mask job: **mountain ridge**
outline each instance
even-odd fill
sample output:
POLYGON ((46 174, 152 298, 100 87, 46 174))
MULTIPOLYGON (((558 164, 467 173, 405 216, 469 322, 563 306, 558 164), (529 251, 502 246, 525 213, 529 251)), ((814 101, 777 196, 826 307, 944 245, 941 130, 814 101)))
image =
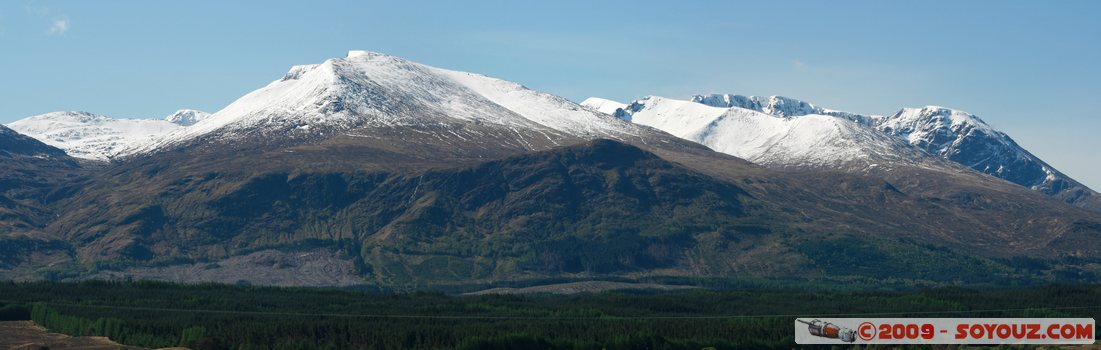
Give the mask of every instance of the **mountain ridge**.
POLYGON ((585 104, 589 108, 630 120, 657 127, 684 138, 703 143, 721 152, 740 156, 767 166, 782 168, 813 166, 866 171, 845 161, 868 156, 861 154, 860 148, 870 147, 879 151, 864 152, 882 155, 896 153, 901 156, 888 158, 916 160, 911 150, 900 147, 884 146, 892 142, 882 140, 876 133, 892 137, 923 153, 991 175, 1072 204, 1101 211, 1101 195, 1059 171, 1020 146, 1004 133, 995 129, 973 114, 943 107, 904 108, 893 114, 885 116, 873 115, 869 116, 824 108, 800 100, 779 96, 758 97, 729 94, 693 95, 688 101, 650 96, 619 107, 616 102, 597 98, 586 100, 585 104), (830 128, 802 132, 797 125, 783 129, 788 135, 769 135, 769 129, 759 129, 762 122, 779 123, 805 119, 830 121, 820 115, 850 121, 867 132, 850 131, 848 136, 831 136, 830 128), (802 134, 817 141, 806 141, 806 137, 801 143, 817 149, 782 147, 764 147, 771 143, 782 145, 789 136, 802 134), (807 145, 814 142, 830 145, 847 138, 867 140, 838 148, 807 145), (731 115, 754 116, 749 111, 775 117, 772 121, 757 114, 753 121, 734 122, 731 115), (699 125, 704 121, 710 121, 708 126, 690 130, 684 129, 684 125, 699 125), (709 108, 693 107, 686 110, 682 105, 694 103, 709 108), (655 111, 654 108, 672 108, 667 111, 655 111), (846 156, 844 150, 858 152, 846 156), (839 154, 841 159, 826 159, 839 154), (641 120, 632 115, 640 112, 641 120), (663 105, 656 107, 651 100, 663 105))
POLYGON ((67 111, 46 113, 25 118, 6 124, 12 129, 35 138, 45 143, 63 150, 72 157, 101 161, 107 161, 124 154, 126 150, 140 144, 150 142, 160 135, 181 128, 189 126, 206 117, 205 112, 187 109, 183 109, 161 119, 141 119, 117 118, 80 111, 67 111))
MULTIPOLYGON (((508 81, 428 66, 383 54, 354 51, 347 56, 296 67, 195 125, 166 134, 152 147, 81 170, 84 178, 61 181, 43 203, 45 215, 27 225, 57 246, 51 260, 4 254, 19 271, 0 269, 0 276, 72 280, 137 277, 171 280, 184 273, 220 281, 323 285, 364 284, 412 289, 442 284, 564 278, 579 279, 604 277, 753 278, 900 281, 917 284, 1044 282, 1069 274, 1079 281, 1099 280, 1101 214, 1075 208, 1016 185, 917 151, 921 163, 900 162, 890 171, 849 172, 811 167, 777 171, 650 127, 635 124, 508 81)), ((834 118, 808 130, 835 130, 846 136, 856 121, 834 118)), ((739 108, 751 120, 774 117, 781 123, 806 123, 739 108)), ((894 147, 905 143, 884 135, 870 134, 894 147)), ((34 244, 20 243, 21 251, 37 252, 34 244)), ((715 108, 683 100, 691 108, 715 108)))
POLYGON ((523 133, 516 131, 522 142, 553 144, 572 135, 582 135, 585 139, 598 136, 616 139, 633 138, 648 132, 645 128, 592 112, 562 98, 529 90, 521 85, 475 74, 430 67, 388 55, 365 51, 350 51, 346 57, 329 59, 320 64, 295 66, 280 79, 246 95, 193 126, 166 134, 154 142, 129 151, 135 154, 179 147, 196 140, 200 143, 215 142, 231 142, 247 133, 262 133, 308 139, 326 132, 339 133, 362 127, 380 128, 415 125, 442 125, 454 123, 471 123, 510 130, 528 130, 523 133), (401 104, 397 104, 387 98, 400 99, 401 104))

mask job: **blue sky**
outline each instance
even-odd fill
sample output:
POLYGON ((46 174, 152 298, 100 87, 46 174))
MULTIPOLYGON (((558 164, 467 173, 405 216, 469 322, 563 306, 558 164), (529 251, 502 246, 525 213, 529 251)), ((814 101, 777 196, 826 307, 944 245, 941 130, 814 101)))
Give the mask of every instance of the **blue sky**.
POLYGON ((120 117, 160 117, 182 107, 216 111, 238 97, 280 77, 292 64, 317 63, 352 49, 380 51, 432 65, 487 74, 579 101, 591 95, 627 101, 650 94, 682 98, 698 93, 722 92, 796 97, 830 108, 870 114, 887 114, 906 106, 941 105, 974 112, 1056 167, 1096 189, 1101 189, 1101 44, 1101 1, 661 1, 490 1, 477 3, 406 1, 378 2, 354 1, 7 1, 0 2, 0 64, 5 70, 0 81, 0 123, 50 111, 80 110, 120 117))

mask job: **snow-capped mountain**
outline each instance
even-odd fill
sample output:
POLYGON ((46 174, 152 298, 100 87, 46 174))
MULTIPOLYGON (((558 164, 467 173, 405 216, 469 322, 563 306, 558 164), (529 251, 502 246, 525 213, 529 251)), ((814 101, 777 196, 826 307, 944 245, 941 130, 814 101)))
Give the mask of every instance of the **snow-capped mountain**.
POLYGON ((179 128, 182 126, 164 120, 148 119, 119 119, 83 112, 54 112, 21 119, 6 125, 19 132, 35 138, 47 144, 63 149, 71 156, 79 158, 99 160, 109 160, 121 150, 149 141, 158 136, 179 128))
POLYGON ((889 116, 869 116, 823 108, 804 101, 778 96, 761 97, 726 94, 695 95, 688 101, 646 97, 620 108, 614 101, 592 98, 583 103, 588 108, 661 129, 683 138, 701 143, 719 151, 772 167, 819 167, 850 168, 855 160, 871 166, 885 159, 889 162, 923 162, 921 154, 950 161, 1072 203, 1093 207, 1097 205, 1098 194, 1050 166, 1014 142, 1008 135, 996 130, 973 114, 943 107, 905 108, 889 116))
POLYGON ((615 115, 618 110, 627 108, 627 104, 607 99, 596 97, 590 97, 582 102, 581 105, 609 115, 615 115))
POLYGON ((211 113, 190 109, 181 109, 164 118, 164 120, 182 126, 190 126, 208 117, 211 113))
MULTIPOLYGON (((635 101, 611 112, 616 115, 639 124, 655 127, 677 136, 703 144, 717 151, 733 155, 760 164, 775 167, 819 168, 824 167, 862 170, 877 167, 887 167, 899 163, 914 164, 929 161, 928 157, 894 138, 866 127, 854 120, 819 114, 825 111, 806 103, 789 103, 794 100, 779 98, 759 99, 754 97, 729 100, 714 100, 711 104, 652 96, 635 101)), ((594 109, 610 110, 614 102, 589 99, 582 103, 594 109)))
POLYGON ((329 59, 320 64, 294 66, 280 79, 242 97, 228 106, 191 126, 173 131, 151 143, 133 148, 134 154, 193 144, 208 144, 212 142, 232 142, 252 138, 266 142, 325 138, 364 128, 410 127, 433 128, 425 137, 449 137, 472 138, 487 137, 484 133, 455 125, 472 125, 509 133, 522 148, 539 149, 538 143, 557 144, 565 138, 595 139, 604 138, 623 140, 663 134, 583 107, 560 97, 530 90, 518 84, 481 75, 436 68, 379 53, 352 50, 346 57, 329 59))
POLYGON ((162 119, 123 119, 77 111, 69 112, 53 112, 26 118, 7 124, 13 129, 55 147, 62 149, 72 157, 97 160, 109 160, 119 155, 123 150, 135 148, 149 142, 166 133, 189 126, 207 117, 208 113, 184 108, 162 119))
MULTIPOLYGON (((1046 199, 1026 189, 945 161, 861 120, 788 100, 747 98, 738 106, 650 98, 616 108, 615 117, 521 85, 480 75, 435 68, 376 53, 353 50, 348 56, 292 68, 287 74, 208 117, 127 149, 149 152, 114 158, 109 166, 89 166, 76 162, 1 162, 0 182, 20 191, 25 211, 0 198, 0 240, 4 226, 39 230, 73 266, 101 266, 100 262, 128 261, 98 270, 114 276, 171 279, 198 268, 227 281, 270 281, 302 283, 299 257, 314 256, 331 275, 309 280, 401 287, 536 278, 543 280, 586 275, 817 278, 837 275, 843 281, 884 278, 954 283, 961 268, 978 281, 1017 269, 1006 257, 1022 256, 1053 264, 1042 276, 1053 276, 1101 257, 1101 215, 1046 199), (864 272, 837 263, 831 248, 846 246, 893 258, 892 266, 917 266, 933 258, 941 270, 915 269, 864 272), (774 171, 647 126, 644 121, 767 164, 795 164, 828 171, 774 171), (34 187, 5 180, 43 174, 34 187), (846 173, 831 170, 835 166, 870 171, 846 173), (806 242, 820 242, 823 246, 807 250, 806 242), (886 177, 877 170, 898 166, 886 177), (11 219, 11 208, 27 213, 11 219)), ((39 254, 49 245, 32 242, 15 249, 39 254)), ((61 265, 20 258, 19 263, 36 268, 61 265)))
POLYGON ((852 113, 823 108, 807 102, 781 96, 748 96, 729 94, 712 94, 708 95, 696 95, 692 97, 691 101, 711 106, 728 108, 733 107, 748 109, 779 117, 792 117, 808 115, 826 115, 844 118, 863 123, 870 122, 869 117, 852 113))
POLYGON ((1074 201, 1081 196, 1088 196, 1089 189, 1055 169, 1020 146, 1007 135, 993 128, 975 115, 962 111, 936 106, 929 106, 921 108, 905 108, 888 117, 877 118, 874 127, 887 134, 895 136, 926 152, 967 166, 974 169, 1053 196, 1066 196, 1066 200, 1074 201))

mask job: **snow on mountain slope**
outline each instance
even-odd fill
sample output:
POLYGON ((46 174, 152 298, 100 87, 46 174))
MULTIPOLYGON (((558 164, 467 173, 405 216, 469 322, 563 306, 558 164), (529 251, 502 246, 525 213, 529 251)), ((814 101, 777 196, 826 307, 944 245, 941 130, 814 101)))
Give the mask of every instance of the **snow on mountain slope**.
MULTIPOLYGON (((868 116, 822 108, 807 102, 779 96, 760 97, 726 94, 694 95, 692 101, 711 106, 724 107, 740 107, 778 116, 788 117, 815 114, 836 116, 854 121, 900 139, 927 153, 1050 195, 1055 195, 1065 190, 1083 186, 1055 169, 1015 143, 1009 136, 991 127, 973 114, 943 107, 905 108, 889 116, 868 116)), ((1093 191, 1086 190, 1081 193, 1071 194, 1072 199, 1093 191)))
POLYGON ((605 137, 622 140, 626 138, 638 138, 642 130, 636 126, 616 118, 592 111, 568 100, 557 96, 531 90, 519 84, 478 74, 433 68, 433 70, 451 78, 478 94, 526 119, 562 132, 578 137, 589 139, 605 137))
POLYGON ((696 95, 692 97, 691 101, 715 107, 738 107, 753 110, 767 114, 782 117, 792 117, 815 114, 835 116, 863 123, 870 122, 874 117, 865 116, 857 114, 823 108, 807 102, 781 96, 748 96, 729 94, 712 94, 708 95, 696 95))
POLYGON ((223 109, 189 127, 173 131, 150 144, 135 148, 127 152, 148 152, 190 143, 200 139, 216 141, 236 140, 252 136, 262 136, 267 140, 317 138, 359 128, 405 126, 442 126, 459 121, 512 131, 521 138, 538 137, 555 142, 565 137, 629 139, 659 133, 582 107, 560 97, 530 90, 518 84, 480 75, 431 67, 388 55, 365 51, 350 51, 347 57, 330 59, 320 64, 294 66, 283 78, 244 96, 223 109))
MULTIPOLYGON (((914 162, 923 157, 915 151, 977 170, 1080 206, 1101 209, 1101 195, 1055 169, 1017 144, 1007 135, 993 128, 972 114, 943 107, 906 108, 889 116, 869 116, 822 108, 807 102, 779 96, 762 97, 727 94, 694 95, 689 102, 651 97, 637 101, 624 108, 618 108, 611 113, 624 119, 656 127, 684 138, 704 144, 718 151, 742 157, 758 163, 774 166, 829 166, 861 159, 868 164, 878 164, 877 159, 893 162, 914 162), (746 112, 755 111, 761 115, 746 112)), ((590 108, 603 107, 600 99, 591 99, 590 108)))
POLYGON ((615 115, 616 111, 627 107, 627 104, 602 98, 595 97, 591 97, 579 103, 583 106, 602 113, 610 115, 615 115))
POLYGON ((627 119, 636 123, 653 126, 678 136, 691 134, 704 127, 726 112, 729 108, 722 108, 712 107, 688 101, 678 100, 654 96, 650 96, 633 102, 625 108, 621 110, 627 119))
POLYGON ((867 169, 901 163, 914 164, 928 160, 923 155, 895 139, 848 119, 831 116, 812 114, 789 118, 764 113, 740 107, 715 107, 695 102, 651 96, 634 102, 623 111, 636 123, 655 127, 683 138, 701 143, 717 151, 737 156, 756 163, 778 167, 822 167, 867 169))
POLYGON ((109 160, 121 151, 150 141, 156 137, 183 127, 164 120, 144 119, 117 119, 85 112, 52 112, 19 120, 6 125, 12 129, 63 150, 72 157, 99 160, 109 160))
POLYGON ((202 120, 207 118, 210 114, 206 112, 190 109, 181 109, 164 118, 166 121, 183 126, 190 126, 202 120))
POLYGON ((928 106, 923 108, 906 108, 877 122, 875 126, 878 130, 905 140, 913 146, 931 154, 962 164, 971 168, 1050 195, 1055 195, 1066 190, 1083 186, 1055 169, 1020 146, 1007 135, 994 129, 975 115, 962 111, 936 106, 928 106))

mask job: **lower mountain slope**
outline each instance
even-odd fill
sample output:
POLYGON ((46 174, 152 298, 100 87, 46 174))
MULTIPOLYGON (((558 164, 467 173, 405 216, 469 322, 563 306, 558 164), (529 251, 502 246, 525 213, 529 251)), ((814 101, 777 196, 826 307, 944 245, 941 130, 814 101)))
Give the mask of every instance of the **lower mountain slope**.
POLYGON ((69 195, 74 189, 73 185, 83 181, 82 165, 62 151, 0 125, 0 270, 15 270, 35 268, 51 263, 70 260, 69 244, 42 230, 57 215, 51 204, 69 195))
POLYGON ((1101 217, 992 178, 923 169, 889 180, 843 173, 769 171, 736 158, 700 149, 671 149, 603 140, 583 141, 538 152, 519 152, 493 159, 481 159, 457 147, 449 157, 413 156, 428 146, 381 151, 381 146, 366 147, 350 137, 316 145, 312 154, 298 146, 219 160, 149 157, 114 166, 92 185, 70 199, 50 230, 76 244, 76 254, 84 276, 128 276, 187 281, 191 274, 225 281, 299 280, 299 271, 329 260, 329 275, 309 280, 308 284, 415 286, 553 278, 594 278, 602 276, 668 276, 738 278, 889 279, 919 283, 1009 283, 1014 280, 1093 279, 1101 252, 1101 217), (326 155, 346 162, 325 162, 326 155))

